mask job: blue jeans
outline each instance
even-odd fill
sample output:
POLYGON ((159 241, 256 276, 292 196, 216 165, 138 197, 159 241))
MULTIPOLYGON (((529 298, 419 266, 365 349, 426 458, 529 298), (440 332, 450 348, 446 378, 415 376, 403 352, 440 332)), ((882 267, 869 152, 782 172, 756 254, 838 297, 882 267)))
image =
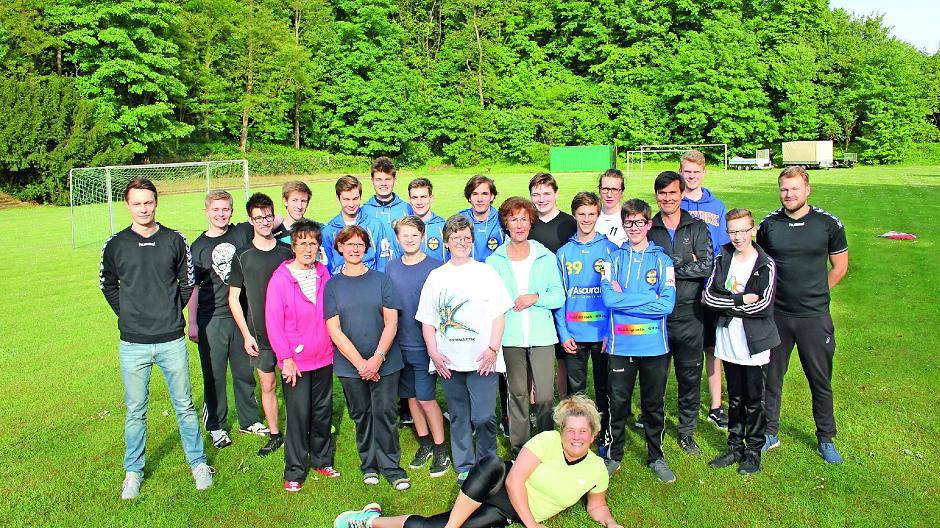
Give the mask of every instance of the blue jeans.
POLYGON ((188 355, 184 336, 174 341, 154 344, 142 344, 120 341, 119 351, 121 372, 124 388, 124 399, 126 407, 125 432, 126 450, 124 460, 125 471, 142 474, 145 462, 146 432, 146 417, 151 371, 154 363, 160 368, 166 380, 172 405, 176 414, 184 452, 191 468, 206 462, 201 431, 194 406, 191 387, 188 355))
POLYGON ((451 448, 454 467, 458 473, 470 470, 480 460, 488 455, 496 455, 496 424, 493 419, 497 395, 499 374, 494 372, 484 377, 475 371, 465 372, 451 371, 451 379, 440 379, 450 415, 451 433, 451 448))

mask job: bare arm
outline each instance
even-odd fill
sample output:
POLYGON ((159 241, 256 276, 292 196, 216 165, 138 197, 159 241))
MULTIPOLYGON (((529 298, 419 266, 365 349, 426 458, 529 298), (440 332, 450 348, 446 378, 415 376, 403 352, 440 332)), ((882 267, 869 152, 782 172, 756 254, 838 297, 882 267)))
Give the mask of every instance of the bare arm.
POLYGON ((260 353, 257 344, 248 327, 246 319, 240 301, 241 288, 230 285, 228 297, 228 304, 234 320, 243 337, 246 353, 252 356, 256 356, 260 353))
POLYGON ((827 276, 828 284, 830 290, 832 289, 840 282, 847 272, 849 261, 849 256, 848 251, 844 251, 836 254, 831 254, 829 258, 831 266, 827 276))
POLYGON ((384 354, 388 352, 397 333, 398 313, 396 309, 384 307, 382 309, 383 315, 384 327, 376 349, 384 354))
POLYGON ((529 478, 541 461, 533 452, 523 446, 505 481, 505 485, 511 504, 526 528, 540 527, 544 526, 536 522, 528 504, 527 493, 525 482, 529 478))
POLYGON ((588 513, 592 519, 601 524, 606 528, 623 528, 617 522, 612 515, 606 500, 606 492, 601 492, 597 493, 588 493, 587 498, 587 504, 586 508, 588 513))

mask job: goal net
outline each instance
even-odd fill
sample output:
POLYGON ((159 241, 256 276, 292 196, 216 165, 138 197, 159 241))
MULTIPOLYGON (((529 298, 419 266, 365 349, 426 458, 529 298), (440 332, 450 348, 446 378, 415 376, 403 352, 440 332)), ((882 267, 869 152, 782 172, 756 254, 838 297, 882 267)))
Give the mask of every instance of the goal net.
POLYGON ((203 200, 209 190, 244 190, 246 201, 250 190, 247 160, 226 160, 222 161, 74 168, 69 173, 70 208, 72 243, 74 248, 95 244, 101 244, 111 235, 125 228, 131 221, 123 202, 123 191, 128 182, 136 178, 147 178, 154 182, 159 196, 158 221, 183 233, 190 242, 206 227, 206 219, 200 212, 204 209, 203 200))
POLYGON ((711 151, 715 151, 714 156, 721 161, 724 172, 727 173, 729 164, 728 149, 728 143, 714 143, 710 144, 679 144, 657 145, 642 145, 633 150, 625 151, 627 159, 627 175, 629 176, 634 163, 639 162, 640 172, 644 172, 644 165, 646 157, 650 155, 661 154, 680 154, 693 149, 711 151))

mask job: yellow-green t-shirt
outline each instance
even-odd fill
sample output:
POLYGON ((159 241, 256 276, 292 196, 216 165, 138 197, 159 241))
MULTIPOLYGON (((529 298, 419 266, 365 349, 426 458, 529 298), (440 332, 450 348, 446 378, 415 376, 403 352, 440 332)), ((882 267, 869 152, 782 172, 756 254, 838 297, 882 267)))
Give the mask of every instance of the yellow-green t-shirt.
POLYGON ((530 510, 537 522, 541 522, 555 515, 573 505, 588 492, 599 493, 607 490, 609 482, 609 475, 601 458, 591 451, 578 463, 569 465, 565 458, 561 442, 560 433, 556 431, 545 431, 528 440, 524 447, 537 456, 541 462, 525 482, 530 510))

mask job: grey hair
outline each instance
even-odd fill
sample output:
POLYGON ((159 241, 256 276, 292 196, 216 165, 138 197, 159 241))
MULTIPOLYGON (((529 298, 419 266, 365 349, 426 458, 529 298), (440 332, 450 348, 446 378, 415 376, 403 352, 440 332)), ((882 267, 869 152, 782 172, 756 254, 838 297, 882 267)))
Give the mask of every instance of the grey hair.
POLYGON ((447 219, 442 234, 445 243, 449 240, 450 236, 456 232, 466 229, 469 229, 471 234, 471 242, 473 241, 474 231, 471 221, 465 216, 461 214, 456 214, 447 219))

